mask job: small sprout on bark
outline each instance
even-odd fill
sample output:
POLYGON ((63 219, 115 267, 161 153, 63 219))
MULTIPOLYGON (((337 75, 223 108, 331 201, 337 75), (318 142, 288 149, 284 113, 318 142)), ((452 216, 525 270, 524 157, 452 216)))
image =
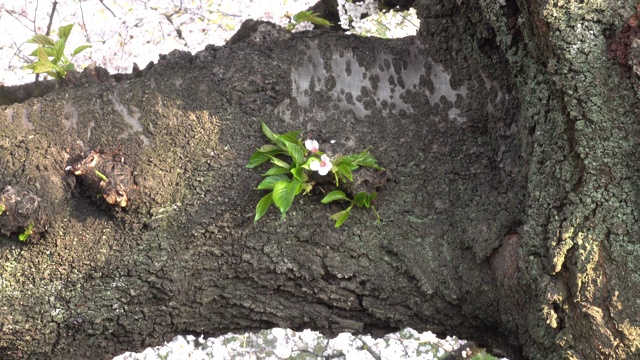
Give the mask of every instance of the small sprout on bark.
POLYGON ((108 181, 108 178, 103 174, 97 170, 95 170, 95 174, 102 180, 104 181, 108 181))
POLYGON ((2 215, 3 211, 4 213, 5 208, 3 204, 0 204, 0 215, 2 215))
POLYGON ((299 24, 307 22, 318 25, 325 26, 329 27, 333 25, 331 22, 319 16, 319 14, 312 11, 301 11, 292 16, 289 14, 285 15, 290 19, 290 23, 287 26, 287 30, 291 31, 296 28, 299 24))
MULTIPOLYGON (((265 215, 271 204, 276 204, 284 218, 292 203, 295 196, 301 193, 308 194, 316 184, 335 181, 335 187, 339 188, 345 184, 354 182, 354 171, 362 167, 373 169, 381 172, 385 171, 367 149, 357 154, 332 158, 318 149, 320 144, 315 140, 308 139, 303 142, 300 138, 300 131, 293 131, 282 135, 273 133, 265 123, 261 121, 261 128, 264 135, 272 142, 261 147, 252 154, 246 167, 251 168, 257 167, 264 163, 269 162, 273 166, 262 174, 264 178, 257 187, 258 190, 270 190, 268 194, 261 198, 256 207, 255 222, 265 215), (330 172, 334 174, 332 178, 327 176, 330 172)), ((353 199, 349 198, 343 190, 334 190, 325 196, 321 202, 326 204, 338 200, 347 201, 351 203, 348 208, 329 217, 336 221, 335 227, 339 227, 348 217, 353 206, 372 208, 380 223, 380 218, 372 204, 377 195, 375 191, 353 191, 353 199)))
POLYGON ((121 150, 116 149, 101 151, 89 150, 75 158, 72 163, 64 169, 70 172, 82 179, 79 183, 92 197, 97 193, 99 197, 103 197, 108 204, 121 207, 125 207, 130 203, 131 194, 136 188, 132 174, 132 171, 125 162, 125 156, 121 150))
POLYGON ((23 68, 32 70, 35 73, 45 73, 56 79, 61 79, 66 77, 68 71, 75 70, 75 65, 71 62, 75 56, 86 49, 91 47, 91 45, 83 45, 73 50, 70 60, 64 53, 66 43, 74 24, 70 24, 62 26, 58 29, 58 40, 54 42, 49 36, 38 34, 26 42, 39 45, 37 49, 32 52, 29 56, 37 57, 36 61, 30 64, 26 64, 23 68))
POLYGON ((26 241, 28 237, 32 234, 33 226, 34 228, 34 223, 32 222, 26 227, 25 228, 23 232, 19 235, 19 239, 24 242, 25 241, 26 241))

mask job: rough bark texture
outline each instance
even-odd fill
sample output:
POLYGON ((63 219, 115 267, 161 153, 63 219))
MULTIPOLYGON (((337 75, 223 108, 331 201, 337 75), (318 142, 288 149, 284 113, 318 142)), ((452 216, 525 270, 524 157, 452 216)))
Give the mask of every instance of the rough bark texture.
POLYGON ((635 358, 639 355, 640 325, 639 167, 638 78, 630 69, 631 59, 616 57, 633 39, 618 37, 636 13, 635 4, 559 1, 486 2, 416 1, 422 24, 418 37, 395 40, 363 38, 322 31, 294 35, 267 23, 249 23, 229 47, 209 47, 196 55, 173 51, 135 80, 64 89, 51 95, 0 108, 0 185, 29 190, 39 198, 43 210, 27 220, 37 224, 26 243, 18 242, 17 233, 0 237, 0 358, 104 358, 189 333, 210 335, 274 327, 313 328, 330 335, 343 331, 381 335, 406 326, 474 340, 498 355, 535 359, 635 358), (340 204, 320 205, 318 195, 295 201, 285 221, 273 209, 257 224, 252 223, 254 208, 262 194, 255 190, 260 172, 243 168, 250 154, 264 142, 257 119, 264 119, 277 133, 298 129, 328 145, 330 139, 358 151, 369 146, 392 178, 380 191, 376 206, 383 222, 378 227, 372 214, 357 210, 339 230, 327 218, 341 208, 340 204), (112 206, 83 188, 85 183, 64 169, 90 148, 123 156, 136 184, 126 207, 112 206))

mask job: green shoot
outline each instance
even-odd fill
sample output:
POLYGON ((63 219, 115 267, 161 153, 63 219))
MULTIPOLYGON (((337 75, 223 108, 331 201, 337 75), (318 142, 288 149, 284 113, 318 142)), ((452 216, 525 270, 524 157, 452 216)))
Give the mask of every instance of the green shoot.
MULTIPOLYGON (((318 142, 314 140, 307 140, 303 143, 300 137, 300 131, 293 131, 281 135, 273 132, 262 120, 260 124, 263 133, 271 143, 264 145, 252 154, 246 167, 252 169, 268 162, 271 167, 261 175, 265 178, 258 184, 257 189, 270 191, 257 203, 255 212, 254 223, 265 215, 270 206, 274 204, 280 211, 283 219, 290 208, 296 195, 302 194, 309 194, 315 184, 311 179, 311 173, 315 171, 321 176, 332 174, 335 179, 335 186, 339 188, 341 183, 352 182, 354 177, 353 172, 360 167, 368 167, 379 170, 384 170, 377 162, 367 149, 357 154, 346 156, 338 156, 334 160, 319 150, 318 142)), ((325 204, 335 201, 346 201, 350 203, 348 208, 329 217, 336 222, 334 227, 340 227, 347 219, 354 205, 358 207, 372 208, 380 222, 379 216, 371 204, 378 194, 362 192, 357 193, 352 200, 341 190, 333 190, 320 201, 325 204)))
POLYGON ((102 180, 104 181, 108 181, 108 178, 103 174, 97 170, 95 170, 95 174, 102 180))
POLYGON ((292 22, 287 25, 287 29, 290 31, 296 28, 300 24, 306 22, 327 27, 332 26, 331 22, 319 16, 319 14, 312 11, 300 11, 291 18, 292 22))
POLYGON ((39 46, 30 55, 38 58, 36 61, 30 64, 26 64, 23 68, 32 70, 35 73, 45 73, 56 79, 61 79, 67 77, 67 72, 76 69, 72 61, 74 57, 86 49, 91 47, 91 45, 82 45, 73 50, 70 60, 64 53, 66 43, 74 24, 69 24, 58 28, 58 40, 54 42, 50 37, 40 34, 34 36, 26 42, 36 44, 39 46))
POLYGON ((19 235, 19 239, 24 242, 25 241, 26 241, 28 237, 32 234, 33 226, 34 228, 34 224, 33 222, 28 225, 28 226, 24 228, 24 232, 19 235))

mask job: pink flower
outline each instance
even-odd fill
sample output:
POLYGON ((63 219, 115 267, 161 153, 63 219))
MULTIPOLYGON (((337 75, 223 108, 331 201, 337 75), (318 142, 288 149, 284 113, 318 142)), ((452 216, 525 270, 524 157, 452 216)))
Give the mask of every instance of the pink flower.
POLYGON ((314 154, 318 151, 319 147, 318 141, 309 139, 305 141, 305 147, 314 154))
POLYGON ((314 171, 318 171, 318 173, 322 176, 326 175, 331 170, 333 165, 332 164, 329 157, 328 156, 323 154, 320 161, 316 159, 309 164, 310 169, 314 171))

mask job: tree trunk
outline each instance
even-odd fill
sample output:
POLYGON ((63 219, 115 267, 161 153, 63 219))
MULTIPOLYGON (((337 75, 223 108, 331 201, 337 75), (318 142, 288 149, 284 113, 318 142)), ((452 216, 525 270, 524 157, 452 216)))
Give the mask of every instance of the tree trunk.
POLYGON ((178 334, 213 335, 281 326, 295 329, 312 328, 330 336, 344 331, 381 335, 408 326, 476 341, 493 353, 515 359, 581 359, 636 358, 640 352, 639 197, 640 182, 638 76, 632 71, 634 38, 638 23, 634 4, 596 2, 488 1, 416 1, 422 23, 419 36, 395 40, 363 38, 324 31, 293 34, 267 23, 249 21, 227 47, 208 47, 196 55, 174 51, 136 80, 67 88, 47 96, 0 108, 0 184, 19 196, 1 198, 10 210, 0 216, 0 269, 0 358, 103 358, 157 344, 178 334), (254 207, 264 193, 255 189, 263 172, 244 168, 252 152, 267 141, 260 131, 259 118, 279 133, 300 129, 330 150, 330 140, 357 151, 368 147, 388 171, 389 181, 380 188, 376 208, 383 222, 377 226, 373 214, 358 208, 338 230, 327 217, 345 207, 340 204, 321 205, 317 193, 295 201, 285 220, 273 209, 254 225, 254 207), (76 166, 90 148, 111 164, 109 176, 132 180, 117 192, 95 197, 105 186, 90 186, 98 178, 76 166), (35 225, 25 244, 17 239, 29 222, 35 225), (27 213, 21 210, 27 198, 37 200, 27 213))

